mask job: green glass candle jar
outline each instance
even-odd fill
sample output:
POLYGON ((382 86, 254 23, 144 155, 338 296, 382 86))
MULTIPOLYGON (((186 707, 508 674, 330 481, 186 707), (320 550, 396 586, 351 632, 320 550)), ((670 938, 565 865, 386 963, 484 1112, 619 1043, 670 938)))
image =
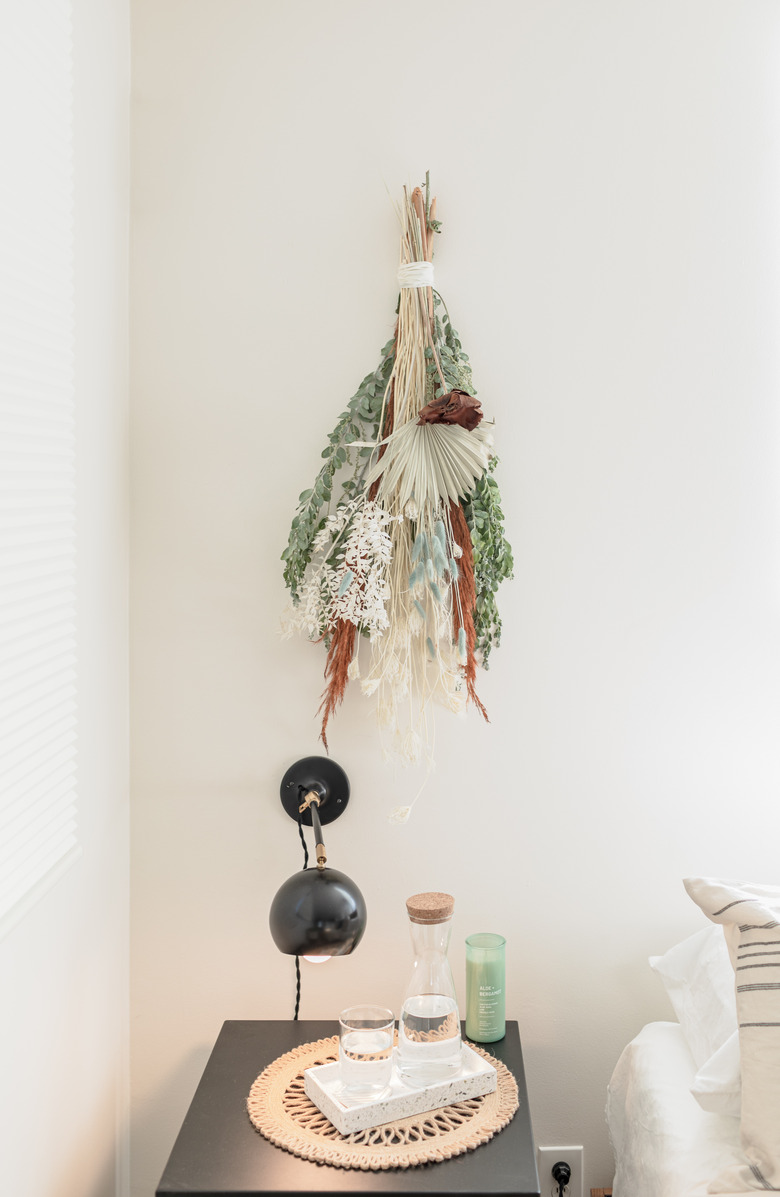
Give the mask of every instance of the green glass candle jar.
POLYGON ((466 1036, 474 1042, 488 1043, 503 1039, 505 1032, 505 938, 498 934, 480 933, 469 936, 466 940, 466 1036))

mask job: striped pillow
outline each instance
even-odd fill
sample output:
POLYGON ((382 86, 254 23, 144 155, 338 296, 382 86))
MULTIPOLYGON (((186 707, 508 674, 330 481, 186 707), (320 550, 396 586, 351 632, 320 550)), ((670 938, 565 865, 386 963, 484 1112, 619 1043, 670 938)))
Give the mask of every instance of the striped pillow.
POLYGON ((712 921, 723 926, 735 975, 742 1085, 741 1126, 742 1146, 748 1161, 745 1166, 728 1169, 710 1187, 710 1192, 743 1192, 757 1190, 780 1190, 780 887, 758 885, 707 878, 690 878, 683 881, 688 894, 712 921))

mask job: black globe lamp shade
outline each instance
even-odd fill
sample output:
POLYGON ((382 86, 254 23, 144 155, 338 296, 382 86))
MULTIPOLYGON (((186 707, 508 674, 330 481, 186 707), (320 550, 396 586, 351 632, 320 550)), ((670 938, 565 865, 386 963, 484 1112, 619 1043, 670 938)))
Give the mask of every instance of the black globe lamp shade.
POLYGON ((279 889, 273 900, 270 911, 270 930, 276 946, 282 953, 304 956, 339 956, 351 953, 362 938, 366 925, 366 908, 364 899, 357 885, 348 877, 336 869, 327 867, 302 870, 290 877, 279 889))

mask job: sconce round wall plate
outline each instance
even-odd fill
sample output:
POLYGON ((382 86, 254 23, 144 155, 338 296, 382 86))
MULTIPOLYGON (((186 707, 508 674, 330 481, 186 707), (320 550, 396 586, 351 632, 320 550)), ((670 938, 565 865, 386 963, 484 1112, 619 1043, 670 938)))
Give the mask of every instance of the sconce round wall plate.
POLYGON ((311 756, 297 761, 286 772, 281 782, 280 793, 282 804, 286 812, 297 822, 299 818, 304 825, 312 826, 311 810, 307 809, 299 815, 299 807, 307 794, 313 790, 320 795, 318 813, 321 824, 325 825, 337 819, 343 812, 349 801, 350 787, 346 772, 335 762, 328 757, 311 756))

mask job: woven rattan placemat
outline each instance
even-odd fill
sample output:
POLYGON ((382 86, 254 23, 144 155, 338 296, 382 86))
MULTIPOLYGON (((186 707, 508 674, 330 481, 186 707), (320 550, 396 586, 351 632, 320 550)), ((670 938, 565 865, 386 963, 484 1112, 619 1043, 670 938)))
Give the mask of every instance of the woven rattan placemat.
POLYGON ((497 1091, 436 1110, 408 1117, 345 1137, 340 1134, 305 1094, 303 1071, 338 1059, 338 1035, 303 1045, 279 1057, 258 1076, 249 1093, 246 1106, 253 1125, 267 1140, 299 1157, 337 1167, 367 1170, 402 1168, 449 1159, 485 1144, 512 1119, 519 1105, 517 1082, 504 1064, 473 1043, 469 1045, 496 1068, 498 1076, 497 1091))

